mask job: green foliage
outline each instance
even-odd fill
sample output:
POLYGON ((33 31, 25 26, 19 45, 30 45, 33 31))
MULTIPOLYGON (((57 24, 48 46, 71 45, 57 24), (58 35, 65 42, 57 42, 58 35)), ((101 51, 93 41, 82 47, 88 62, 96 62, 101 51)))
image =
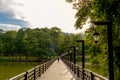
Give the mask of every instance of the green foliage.
POLYGON ((0 48, 1 53, 0 54, 2 54, 4 56, 26 56, 26 60, 27 58, 27 57, 31 56, 35 57, 39 57, 39 59, 43 59, 49 57, 62 54, 65 50, 64 48, 68 46, 70 46, 74 44, 75 44, 75 42, 77 38, 75 34, 70 34, 61 32, 61 30, 60 29, 56 27, 53 27, 49 29, 48 28, 44 28, 38 29, 40 28, 32 29, 29 28, 25 29, 24 28, 19 30, 17 31, 19 32, 13 31, 8 31, 4 33, 0 33, 2 34, 0 40, 0 44, 1 50, 0 48), (71 43, 68 43, 69 42, 71 43))
POLYGON ((78 11, 75 16, 76 16, 77 20, 76 21, 75 26, 78 30, 79 27, 81 29, 87 20, 90 14, 91 8, 91 6, 89 5, 83 5, 78 11))
MULTIPOLYGON (((120 8, 119 10, 120 6, 120 0, 74 0, 76 1, 72 1, 74 9, 78 10, 78 11, 75 16, 76 16, 77 19, 75 25, 76 28, 82 28, 83 24, 85 23, 87 18, 89 18, 93 21, 103 21, 108 20, 113 22, 113 27, 112 25, 113 33, 112 31, 113 35, 113 47, 114 57, 114 61, 115 65, 114 63, 115 71, 114 69, 115 75, 115 80, 119 80, 120 79, 119 74, 120 76, 120 8)), ((92 63, 98 65, 102 71, 102 73, 106 75, 108 71, 108 67, 107 63, 108 61, 107 57, 108 53, 108 49, 107 42, 108 42, 107 35, 107 27, 105 26, 98 26, 100 27, 96 27, 95 30, 99 32, 100 34, 100 39, 98 43, 96 44, 92 42, 94 42, 91 37, 93 33, 92 30, 93 30, 91 27, 88 32, 90 33, 86 33, 86 40, 85 38, 86 43, 89 47, 86 52, 90 54, 92 58, 91 59, 92 63), (104 66, 105 65, 107 65, 107 66, 104 66)), ((70 0, 66 0, 68 1, 70 0)))
POLYGON ((66 0, 66 2, 70 2, 69 3, 73 2, 73 0, 66 0))
MULTIPOLYGON (((119 55, 119 47, 118 47, 120 43, 119 42, 119 34, 120 32, 118 31, 120 27, 119 28, 120 22, 119 23, 120 19, 120 10, 117 9, 120 8, 120 4, 119 6, 120 1, 118 0, 96 0, 98 1, 94 0, 90 3, 92 3, 92 7, 94 11, 92 14, 93 19, 98 20, 109 20, 113 22, 113 27, 112 25, 113 29, 113 46, 114 50, 113 48, 114 52, 113 50, 114 54, 114 59, 115 63, 114 68, 115 66, 115 72, 116 72, 120 71, 120 64, 118 63, 116 63, 120 61, 120 57, 118 57, 119 55)), ((101 50, 103 54, 104 55, 108 54, 107 51, 107 35, 104 34, 107 34, 106 29, 103 25, 101 28, 100 26, 98 30, 102 36, 102 39, 100 41, 101 50)), ((117 76, 115 76, 115 80, 118 80, 119 77, 117 76)), ((116 75, 120 75, 120 73, 115 74, 117 73, 114 74, 116 75)), ((102 68, 105 68, 104 66, 102 67, 102 65, 101 66, 102 68)), ((104 70, 106 71, 108 69, 104 70)), ((100 63, 102 64, 102 62, 100 63)), ((104 62, 105 64, 105 61, 104 62)))

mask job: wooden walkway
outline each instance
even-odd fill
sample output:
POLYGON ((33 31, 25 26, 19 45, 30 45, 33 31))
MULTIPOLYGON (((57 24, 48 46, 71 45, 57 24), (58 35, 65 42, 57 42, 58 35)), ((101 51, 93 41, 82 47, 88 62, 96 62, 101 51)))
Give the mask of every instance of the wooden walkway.
POLYGON ((63 62, 62 60, 59 60, 59 62, 56 60, 48 69, 44 74, 42 74, 40 78, 36 80, 75 80, 75 78, 72 74, 68 68, 63 62))

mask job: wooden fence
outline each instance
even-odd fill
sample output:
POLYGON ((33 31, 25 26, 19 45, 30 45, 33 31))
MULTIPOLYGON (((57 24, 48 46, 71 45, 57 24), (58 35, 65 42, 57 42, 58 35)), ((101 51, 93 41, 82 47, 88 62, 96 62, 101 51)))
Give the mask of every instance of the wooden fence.
POLYGON ((10 80, 35 80, 39 77, 41 77, 41 76, 50 66, 55 60, 56 59, 49 61, 45 63, 35 67, 31 69, 16 76, 9 79, 10 80))
MULTIPOLYGON (((75 65, 69 61, 65 59, 62 59, 64 63, 68 66, 75 75, 77 78, 77 80, 82 80, 82 67, 78 66, 80 65, 75 65)), ((87 69, 84 69, 84 80, 108 80, 108 79, 98 74, 87 69)))

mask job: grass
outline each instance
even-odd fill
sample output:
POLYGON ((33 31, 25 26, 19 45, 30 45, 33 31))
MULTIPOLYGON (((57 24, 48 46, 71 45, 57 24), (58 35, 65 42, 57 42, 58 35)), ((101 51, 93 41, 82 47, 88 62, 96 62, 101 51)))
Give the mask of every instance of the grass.
MULTIPOLYGON (((91 58, 90 55, 86 55, 88 56, 85 56, 85 68, 90 70, 102 76, 107 77, 109 76, 107 74, 103 74, 103 73, 100 68, 96 66, 95 68, 95 66, 93 67, 92 63, 90 61, 91 58)), ((78 65, 82 66, 82 61, 81 57, 80 57, 77 62, 78 65)))
POLYGON ((35 62, 38 61, 38 57, 27 57, 27 61, 25 56, 21 56, 21 60, 20 58, 19 60, 20 57, 18 56, 9 56, 11 57, 4 56, 0 56, 0 80, 9 80, 10 78, 15 76, 32 68, 45 62, 49 60, 45 59, 41 59, 39 62, 35 62))
POLYGON ((0 80, 6 80, 21 73, 28 70, 29 69, 34 67, 35 66, 39 65, 41 63, 33 62, 0 62, 0 80))

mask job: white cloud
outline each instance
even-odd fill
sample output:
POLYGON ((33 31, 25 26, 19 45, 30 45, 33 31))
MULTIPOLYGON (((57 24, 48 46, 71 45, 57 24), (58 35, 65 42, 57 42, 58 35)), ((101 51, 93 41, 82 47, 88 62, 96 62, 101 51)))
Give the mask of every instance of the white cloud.
POLYGON ((17 25, 5 24, 0 24, 0 29, 7 31, 10 30, 19 30, 21 27, 17 25))
POLYGON ((21 12, 20 13, 19 9, 16 8, 22 8, 22 4, 18 3, 13 0, 0 0, 0 13, 6 13, 10 15, 11 15, 12 18, 23 20, 25 16, 23 16, 21 12))
POLYGON ((0 10, 3 12, 10 12, 13 16, 13 18, 20 19, 24 21, 30 22, 28 23, 32 25, 29 27, 33 28, 40 27, 38 28, 45 27, 49 27, 49 28, 54 26, 58 27, 62 29, 62 31, 67 32, 71 32, 75 33, 80 31, 76 31, 74 27, 75 22, 75 18, 74 18, 76 11, 72 9, 72 5, 69 5, 71 4, 65 2, 65 0, 0 0, 0 10))

